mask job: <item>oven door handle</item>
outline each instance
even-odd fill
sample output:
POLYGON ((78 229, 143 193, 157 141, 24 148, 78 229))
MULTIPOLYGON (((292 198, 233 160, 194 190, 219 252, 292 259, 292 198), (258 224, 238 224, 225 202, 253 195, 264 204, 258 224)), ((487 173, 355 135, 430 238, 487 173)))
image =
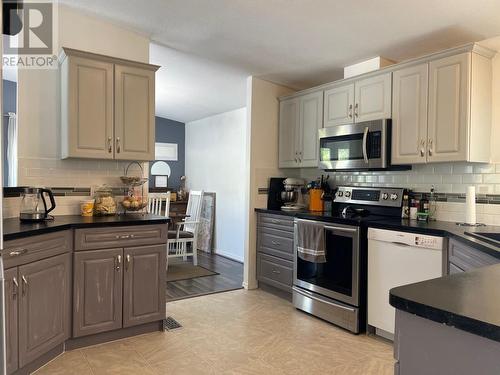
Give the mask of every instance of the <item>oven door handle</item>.
POLYGON ((312 299, 319 302, 323 303, 343 309, 352 312, 356 311, 355 310, 354 308, 348 307, 338 303, 333 303, 322 298, 317 297, 313 295, 314 294, 302 290, 294 286, 293 285, 292 290, 299 294, 312 299))
POLYGON ((369 127, 365 127, 364 129, 363 136, 362 151, 364 160, 367 165, 369 163, 367 149, 367 144, 369 129, 369 127))
POLYGON ((333 230, 347 232, 353 233, 358 231, 358 229, 356 228, 336 227, 338 226, 324 226, 324 229, 327 230, 333 230))

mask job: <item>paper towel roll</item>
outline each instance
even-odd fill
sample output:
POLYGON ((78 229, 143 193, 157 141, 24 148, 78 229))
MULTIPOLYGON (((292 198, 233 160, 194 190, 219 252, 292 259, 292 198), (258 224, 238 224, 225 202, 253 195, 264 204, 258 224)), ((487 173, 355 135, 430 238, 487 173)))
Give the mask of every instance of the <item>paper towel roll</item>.
POLYGON ((476 224, 476 195, 475 186, 469 186, 468 185, 466 194, 465 213, 465 223, 470 224, 476 224))

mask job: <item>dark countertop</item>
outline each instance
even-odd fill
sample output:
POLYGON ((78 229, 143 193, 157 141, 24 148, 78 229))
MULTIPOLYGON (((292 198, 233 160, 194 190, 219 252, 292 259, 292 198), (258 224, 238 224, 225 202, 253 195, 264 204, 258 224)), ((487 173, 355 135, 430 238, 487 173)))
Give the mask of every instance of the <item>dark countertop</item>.
POLYGON ((498 264, 462 273, 452 275, 394 288, 390 292, 390 304, 396 308, 436 322, 440 323, 500 342, 500 264, 498 264))
POLYGON ((9 218, 3 220, 3 237, 5 241, 41 234, 54 232, 68 229, 79 228, 114 226, 142 225, 155 224, 166 224, 171 220, 165 217, 147 214, 128 214, 126 215, 121 215, 101 217, 84 217, 77 215, 69 215, 55 216, 54 220, 38 223, 24 223, 20 222, 19 218, 9 218))
MULTIPOLYGON (((362 224, 369 227, 392 230, 404 231, 453 238, 465 244, 495 257, 500 258, 500 248, 466 235, 465 232, 487 232, 500 233, 500 226, 486 226, 472 227, 460 226, 453 222, 438 221, 422 222, 413 220, 394 218, 381 218, 379 215, 375 220, 368 218, 362 224)), ((315 220, 320 220, 347 223, 351 222, 355 223, 360 221, 353 219, 347 220, 333 217, 330 213, 324 212, 311 212, 307 211, 287 212, 278 210, 254 209, 257 212, 297 217, 315 220)))

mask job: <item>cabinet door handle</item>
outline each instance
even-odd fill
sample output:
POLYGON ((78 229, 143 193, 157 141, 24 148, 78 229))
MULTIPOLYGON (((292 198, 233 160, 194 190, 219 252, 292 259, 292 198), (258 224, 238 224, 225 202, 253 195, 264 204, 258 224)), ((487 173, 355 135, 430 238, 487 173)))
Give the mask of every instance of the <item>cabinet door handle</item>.
POLYGON ((426 140, 422 139, 419 144, 420 155, 421 157, 425 157, 425 141, 426 140))
POLYGON ((349 104, 348 111, 348 117, 352 119, 353 115, 353 105, 351 104, 349 104))
POLYGON ((125 270, 127 271, 129 269, 129 265, 131 261, 131 257, 128 253, 125 258, 125 270))
POLYGON ((117 137, 116 140, 116 152, 119 153, 121 152, 120 139, 120 137, 117 137))
POLYGON ((16 277, 13 277, 12 281, 14 286, 13 289, 12 294, 12 298, 15 300, 18 294, 19 285, 16 277))
POLYGON ((25 296, 27 288, 28 288, 28 282, 25 276, 23 274, 21 278, 22 280, 22 296, 25 296))
POLYGON ((280 274, 280 271, 276 269, 273 269, 272 272, 274 274, 280 274))
POLYGON ((358 103, 356 103, 354 109, 355 107, 355 109, 354 113, 356 118, 359 116, 358 111, 359 107, 358 103))
POLYGON ((117 261, 116 270, 119 271, 120 271, 121 261, 121 255, 118 255, 117 257, 117 261))
POLYGON ((17 249, 19 250, 14 250, 9 253, 9 256, 13 257, 17 256, 22 255, 28 252, 28 249, 17 249))
POLYGON ((428 141, 428 152, 429 156, 432 156, 433 154, 433 149, 432 147, 433 141, 434 140, 430 139, 428 141))
POLYGON ((108 140, 108 153, 112 153, 112 137, 108 137, 107 142, 108 140))
POLYGON ((280 244, 280 242, 272 240, 271 243, 276 246, 279 246, 280 244))
POLYGON ((279 224, 281 223, 280 220, 276 219, 272 219, 272 221, 271 219, 272 223, 279 224))

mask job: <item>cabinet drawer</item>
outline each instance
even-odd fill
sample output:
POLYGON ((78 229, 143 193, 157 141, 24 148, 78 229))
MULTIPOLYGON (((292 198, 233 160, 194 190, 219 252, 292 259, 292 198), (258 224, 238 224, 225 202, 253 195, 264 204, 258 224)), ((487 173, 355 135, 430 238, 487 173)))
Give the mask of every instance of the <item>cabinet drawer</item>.
POLYGON ((68 230, 57 232, 27 237, 6 242, 1 253, 3 260, 5 269, 25 264, 71 251, 72 245, 72 232, 68 230))
POLYGON ((258 251, 270 255, 282 258, 293 262, 293 232, 289 232, 267 228, 265 227, 260 227, 259 230, 258 247, 258 251))
POLYGON ((449 246, 449 262, 455 264, 453 265, 465 271, 494 264, 500 263, 500 259, 498 259, 466 245, 458 241, 451 239, 449 246))
POLYGON ((77 229, 75 232, 75 251, 97 249, 113 248, 166 243, 168 227, 166 223, 162 225, 128 226, 120 227, 114 227, 83 229, 77 229))
POLYGON ((259 214, 259 218, 258 223, 259 226, 264 227, 291 232, 293 232, 294 224, 293 217, 284 216, 280 215, 266 214, 259 214))
POLYGON ((258 254, 258 280, 265 283, 283 290, 291 292, 293 281, 293 263, 282 259, 262 254, 258 254))

